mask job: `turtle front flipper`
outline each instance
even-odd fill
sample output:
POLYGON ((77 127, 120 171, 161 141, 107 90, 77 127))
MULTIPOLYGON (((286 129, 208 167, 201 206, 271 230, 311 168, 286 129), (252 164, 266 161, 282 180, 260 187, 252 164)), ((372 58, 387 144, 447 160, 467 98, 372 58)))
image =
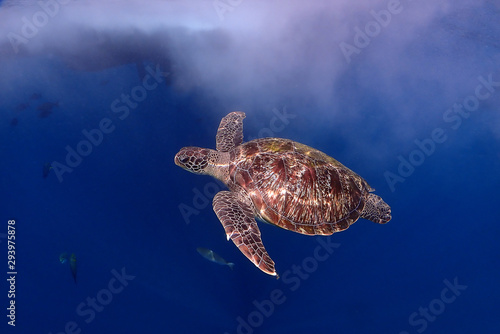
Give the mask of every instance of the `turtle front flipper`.
POLYGON ((261 234, 250 205, 247 200, 229 191, 221 191, 215 195, 213 202, 213 209, 224 227, 228 240, 231 239, 241 252, 261 270, 269 275, 277 276, 273 262, 263 245, 261 238, 261 234))
POLYGON ((244 112, 231 112, 222 119, 219 126, 216 137, 216 147, 217 151, 223 152, 227 152, 234 148, 242 143, 243 139, 243 119, 246 117, 244 112))

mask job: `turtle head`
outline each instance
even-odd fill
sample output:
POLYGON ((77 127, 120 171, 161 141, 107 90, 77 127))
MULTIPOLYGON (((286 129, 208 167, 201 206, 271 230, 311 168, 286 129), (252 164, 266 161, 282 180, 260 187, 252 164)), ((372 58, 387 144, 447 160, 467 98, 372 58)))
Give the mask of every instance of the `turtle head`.
POLYGON ((209 174, 209 168, 206 167, 211 167, 211 159, 213 159, 213 150, 203 148, 195 147, 184 147, 176 154, 174 160, 176 165, 177 165, 184 169, 196 174, 209 174))

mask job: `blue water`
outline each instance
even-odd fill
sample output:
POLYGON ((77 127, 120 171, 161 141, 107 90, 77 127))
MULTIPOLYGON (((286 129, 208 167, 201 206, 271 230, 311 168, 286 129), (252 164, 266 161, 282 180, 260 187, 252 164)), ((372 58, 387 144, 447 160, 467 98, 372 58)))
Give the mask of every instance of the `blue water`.
POLYGON ((1 6, 0 83, 0 257, 1 333, 321 333, 499 333, 500 325, 498 279, 500 275, 498 207, 500 179, 500 25, 498 4, 492 1, 401 2, 399 7, 387 1, 331 4, 319 1, 310 7, 295 1, 285 8, 278 3, 233 2, 231 11, 218 12, 209 0, 201 7, 189 1, 142 4, 119 9, 90 1, 80 8, 75 4, 61 5, 56 14, 15 52, 7 34, 14 32, 22 37, 23 15, 30 21, 41 5, 1 6), (225 187, 210 177, 191 174, 174 165, 173 157, 182 146, 215 147, 215 134, 221 118, 233 110, 245 111, 244 140, 268 136, 288 138, 321 149, 361 175, 392 208, 392 220, 384 226, 360 219, 346 231, 327 237, 309 237, 259 223, 263 241, 281 277, 278 281, 260 271, 229 241, 211 207, 212 196, 225 187), (8 297, 7 237, 9 221, 15 228, 15 296, 8 297), (369 43, 356 33, 375 21, 373 14, 391 8, 394 12, 386 26, 374 23, 369 43), (234 270, 208 261, 198 254, 196 247, 207 247, 235 265, 234 270), (61 263, 58 256, 65 251, 78 259, 75 283, 68 262, 61 263), (15 322, 8 318, 10 301, 15 301, 15 322), (347 56, 341 46, 347 44, 359 50, 347 56), (47 102, 58 103, 45 114, 42 105, 47 102), (44 179, 43 166, 51 162, 52 168, 44 179))

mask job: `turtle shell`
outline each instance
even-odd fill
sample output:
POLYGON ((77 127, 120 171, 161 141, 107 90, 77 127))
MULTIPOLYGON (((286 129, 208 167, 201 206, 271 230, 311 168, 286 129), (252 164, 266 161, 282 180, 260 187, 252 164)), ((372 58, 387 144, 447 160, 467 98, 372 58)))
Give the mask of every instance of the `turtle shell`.
POLYGON ((277 138, 265 138, 250 141, 235 148, 231 153, 231 163, 229 167, 229 188, 233 191, 246 193, 253 202, 256 216, 267 222, 289 230, 308 235, 328 235, 346 229, 359 218, 365 204, 365 199, 371 189, 364 179, 331 157, 311 147, 289 140, 277 138))

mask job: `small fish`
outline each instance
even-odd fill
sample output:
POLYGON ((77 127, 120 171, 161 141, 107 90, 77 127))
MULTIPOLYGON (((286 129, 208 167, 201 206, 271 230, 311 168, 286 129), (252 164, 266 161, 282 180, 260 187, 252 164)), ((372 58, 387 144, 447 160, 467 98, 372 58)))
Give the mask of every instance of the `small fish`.
POLYGON ((47 178, 47 175, 48 177, 50 171, 52 168, 51 163, 48 162, 43 165, 43 178, 47 178))
POLYGON ((71 272, 75 282, 75 285, 77 282, 77 277, 76 279, 77 271, 77 267, 76 256, 73 252, 71 255, 70 262, 70 266, 71 272))
POLYGON ((68 254, 65 252, 64 252, 60 254, 59 259, 61 263, 61 264, 65 264, 67 262, 68 258, 68 254))
POLYGON ((21 103, 15 107, 15 111, 19 112, 25 110, 29 107, 29 104, 27 103, 21 103))
POLYGON ((49 116, 52 112, 52 109, 59 106, 59 102, 53 103, 55 102, 45 102, 37 107, 37 110, 40 111, 39 115, 37 115, 41 118, 45 118, 49 116))
POLYGON ((37 93, 33 93, 30 98, 30 100, 38 100, 42 97, 41 94, 37 93))
POLYGON ((10 123, 11 126, 17 126, 18 124, 18 120, 17 118, 13 118, 10 123))
POLYGON ((216 253, 209 249, 200 247, 198 249, 197 247, 197 252, 206 259, 212 262, 216 263, 220 265, 226 265, 233 269, 234 265, 234 263, 228 262, 216 253))
POLYGON ((61 253, 59 257, 59 262, 60 260, 61 264, 66 264, 68 261, 69 259, 69 264, 72 276, 75 282, 76 285, 77 281, 77 263, 76 256, 73 252, 69 258, 68 253, 64 252, 62 253, 61 253))

